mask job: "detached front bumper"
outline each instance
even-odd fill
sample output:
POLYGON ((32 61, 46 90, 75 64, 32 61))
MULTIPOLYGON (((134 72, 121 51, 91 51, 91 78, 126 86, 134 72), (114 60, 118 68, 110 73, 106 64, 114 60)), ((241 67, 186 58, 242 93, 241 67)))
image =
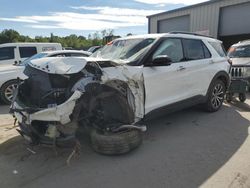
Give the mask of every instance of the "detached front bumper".
POLYGON ((11 106, 10 111, 15 117, 18 122, 19 128, 18 132, 31 144, 41 144, 52 145, 56 144, 58 145, 63 144, 75 138, 75 132, 77 128, 77 124, 73 118, 73 112, 75 108, 77 100, 81 97, 82 93, 79 91, 75 91, 71 97, 67 101, 60 105, 45 109, 37 109, 26 107, 15 99, 11 106))

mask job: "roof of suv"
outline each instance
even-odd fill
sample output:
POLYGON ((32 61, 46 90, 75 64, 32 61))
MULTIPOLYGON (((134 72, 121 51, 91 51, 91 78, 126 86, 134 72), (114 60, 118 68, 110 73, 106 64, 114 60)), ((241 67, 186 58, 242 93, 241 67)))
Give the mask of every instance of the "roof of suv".
POLYGON ((167 37, 172 37, 185 38, 196 39, 212 41, 222 42, 218 40, 217 39, 206 36, 198 35, 194 33, 192 34, 193 33, 188 34, 190 33, 182 33, 174 32, 172 33, 167 33, 153 34, 137 35, 129 36, 121 38, 115 39, 117 40, 122 39, 122 40, 126 39, 130 39, 147 38, 154 38, 158 39, 156 38, 167 37))

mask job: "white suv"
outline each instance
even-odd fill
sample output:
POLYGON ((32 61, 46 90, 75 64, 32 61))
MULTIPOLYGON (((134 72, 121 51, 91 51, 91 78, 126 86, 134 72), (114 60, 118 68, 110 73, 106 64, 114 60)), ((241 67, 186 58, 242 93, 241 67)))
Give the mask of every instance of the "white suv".
POLYGON ((209 112, 216 112, 222 105, 225 92, 229 84, 229 74, 230 64, 220 41, 212 38, 192 34, 174 33, 166 34, 151 34, 140 36, 134 36, 117 39, 108 44, 88 58, 57 58, 34 60, 29 63, 24 72, 29 78, 19 85, 18 92, 11 107, 12 112, 18 120, 20 128, 19 132, 32 143, 52 144, 59 145, 75 138, 75 133, 78 127, 89 127, 92 145, 95 151, 105 154, 120 154, 135 148, 142 142, 141 130, 145 130, 145 127, 140 126, 140 122, 148 116, 163 110, 170 111, 201 103, 209 112))

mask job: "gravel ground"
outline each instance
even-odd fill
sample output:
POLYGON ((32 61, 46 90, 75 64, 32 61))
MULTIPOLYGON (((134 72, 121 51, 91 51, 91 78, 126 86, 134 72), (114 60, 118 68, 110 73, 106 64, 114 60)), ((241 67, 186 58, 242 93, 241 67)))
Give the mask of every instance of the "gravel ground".
POLYGON ((0 106, 0 187, 6 188, 19 187, 37 187, 55 188, 54 187, 66 188, 70 187, 79 188, 85 187, 90 188, 147 188, 186 187, 190 188, 195 187, 250 187, 250 139, 248 135, 248 130, 250 123, 250 96, 245 105, 235 101, 232 105, 225 104, 219 112, 215 113, 205 113, 196 108, 191 108, 147 122, 148 130, 145 134, 143 146, 128 154, 119 156, 105 156, 97 154, 89 147, 89 139, 83 134, 81 134, 81 154, 71 160, 70 166, 66 166, 66 160, 72 150, 66 149, 57 149, 57 152, 51 148, 39 147, 31 148, 37 153, 33 154, 28 151, 23 139, 17 134, 13 125, 13 119, 8 113, 8 106, 0 106))

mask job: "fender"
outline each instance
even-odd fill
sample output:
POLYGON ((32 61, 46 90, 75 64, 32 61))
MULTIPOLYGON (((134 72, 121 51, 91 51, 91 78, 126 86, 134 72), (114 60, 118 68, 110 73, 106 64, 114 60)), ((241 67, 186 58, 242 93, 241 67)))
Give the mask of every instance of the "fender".
POLYGON ((215 81, 215 80, 219 79, 223 81, 225 83, 226 89, 228 89, 230 82, 230 78, 229 74, 225 71, 219 71, 219 72, 215 74, 215 75, 210 83, 209 87, 207 91, 206 96, 208 96, 209 91, 212 85, 215 81))

